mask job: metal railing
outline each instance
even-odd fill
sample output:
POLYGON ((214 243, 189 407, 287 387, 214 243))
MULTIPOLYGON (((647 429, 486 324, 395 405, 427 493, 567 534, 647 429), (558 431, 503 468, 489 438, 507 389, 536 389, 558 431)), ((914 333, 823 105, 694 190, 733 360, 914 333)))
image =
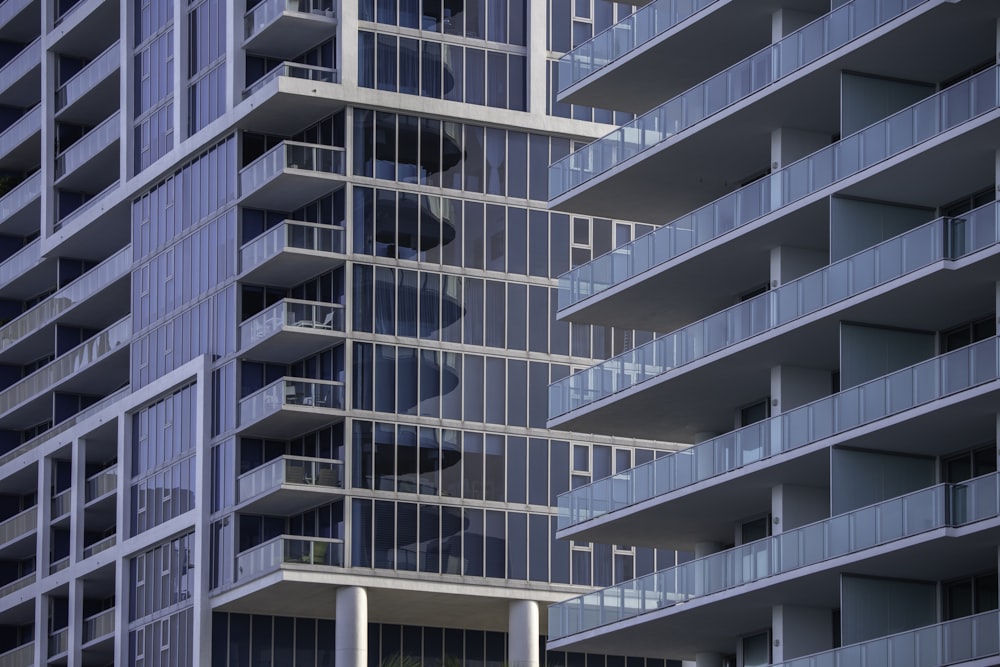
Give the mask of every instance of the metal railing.
POLYGON ((113 607, 83 619, 82 641, 85 644, 110 635, 115 632, 115 608, 113 607))
POLYGON ((0 523, 0 546, 4 545, 14 540, 34 532, 37 528, 38 510, 37 505, 20 512, 0 523))
POLYGON ((41 172, 37 171, 27 178, 0 198, 0 222, 5 221, 15 213, 21 210, 31 202, 40 197, 41 172))
POLYGON ((33 584, 36 580, 36 573, 32 572, 0 587, 0 599, 15 592, 33 584))
POLYGON ((774 667, 904 667, 925 666, 942 667, 967 661, 989 657, 1000 653, 1000 612, 989 611, 978 614, 894 634, 775 664, 774 667))
POLYGON ((930 222, 677 330, 551 384, 549 390, 550 417, 558 416, 665 374, 692 362, 764 333, 945 259, 957 259, 1000 243, 1000 209, 994 202, 956 218, 941 218, 930 222))
POLYGON ((48 643, 48 650, 50 658, 66 652, 68 649, 68 627, 53 631, 49 636, 48 643))
POLYGON ((70 560, 69 556, 65 556, 51 563, 49 569, 49 574, 54 574, 68 568, 70 564, 70 560))
POLYGON ((38 264, 41 257, 40 249, 41 247, 40 239, 37 238, 32 241, 0 263, 0 285, 5 285, 11 282, 15 278, 21 276, 24 272, 38 264))
POLYGON ((303 406, 336 409, 340 410, 344 409, 344 386, 343 382, 286 377, 276 381, 241 400, 239 406, 240 425, 245 425, 288 406, 303 406))
POLYGON ((257 341, 266 338, 285 327, 294 327, 334 332, 344 332, 344 305, 291 299, 283 299, 242 323, 240 327, 240 347, 245 348, 257 341))
POLYGON ((285 11, 318 15, 333 19, 335 10, 333 0, 264 0, 247 11, 244 16, 245 36, 248 39, 265 28, 283 15, 285 11))
POLYGON ((77 169, 100 152, 120 139, 121 129, 119 125, 120 112, 116 111, 78 140, 64 150, 56 157, 55 166, 55 178, 58 179, 77 169))
POLYGON ((336 539, 285 535, 274 538, 237 555, 237 564, 236 581, 245 581, 278 568, 284 564, 318 565, 343 567, 343 540, 336 539))
POLYGON ((344 227, 313 223, 286 220, 244 244, 240 250, 240 265, 243 272, 256 267, 287 249, 298 249, 341 254, 345 253, 344 227))
POLYGON ((558 528, 563 529, 674 491, 800 447, 1000 378, 997 365, 1000 338, 989 338, 842 391, 611 476, 561 494, 558 499, 558 528))
POLYGON ((41 36, 32 42, 0 69, 0 92, 4 91, 18 81, 30 71, 41 64, 41 36))
POLYGON ((34 648, 34 641, 20 646, 4 653, 0 654, 0 667, 29 667, 34 664, 34 659, 35 655, 34 648))
POLYGON ((85 502, 89 503, 94 500, 116 491, 118 482, 118 465, 116 463, 86 479, 85 483, 85 502))
POLYGON ((991 67, 793 163, 568 272, 559 278, 559 308, 566 308, 663 264, 681 255, 783 208, 997 108, 998 104, 998 67, 991 67))
POLYGON ((52 497, 50 508, 51 515, 50 520, 56 520, 66 515, 70 512, 71 504, 71 489, 66 489, 52 497))
POLYGON ((246 472, 238 478, 238 500, 242 502, 286 484, 333 488, 344 488, 343 461, 286 455, 277 458, 253 470, 246 472))
POLYGON ((116 545, 117 535, 110 535, 84 548, 83 553, 83 558, 88 558, 111 548, 116 545))
POLYGON ((0 5, 0 26, 4 26, 12 19, 34 2, 34 0, 4 0, 0 5))
POLYGON ((0 351, 7 349, 44 325, 52 322, 60 315, 81 302, 89 298, 115 281, 128 275, 132 264, 132 246, 127 246, 77 278, 10 322, 0 328, 0 351))
POLYGON ((80 205, 64 214, 60 210, 59 215, 61 216, 54 224, 53 229, 57 231, 76 218, 92 208, 97 204, 104 201, 114 191, 118 188, 120 181, 115 180, 98 193, 91 196, 80 205))
POLYGON ((286 61, 274 68, 245 88, 244 97, 249 97, 277 78, 282 76, 299 79, 331 83, 339 83, 339 71, 334 68, 315 66, 286 61))
POLYGON ((5 155, 25 141, 29 137, 41 131, 41 109, 40 104, 34 107, 0 133, 0 156, 5 155))
POLYGON ((993 473, 958 484, 941 484, 910 493, 669 568, 551 606, 549 620, 550 638, 560 638, 672 606, 695 598, 718 593, 740 586, 947 526, 961 526, 1000 515, 997 474, 993 473))
POLYGON ((693 126, 855 40, 859 37, 931 0, 854 0, 841 5, 822 17, 802 27, 729 68, 648 112, 604 137, 552 164, 549 171, 549 198, 554 198, 653 146, 693 126))
POLYGON ((288 169, 343 175, 345 167, 344 148, 289 141, 285 140, 279 143, 242 169, 239 174, 241 194, 249 194, 288 169))
POLYGON ((115 42, 57 89, 55 95, 55 107, 57 112, 76 101, 119 68, 120 64, 120 41, 115 42))

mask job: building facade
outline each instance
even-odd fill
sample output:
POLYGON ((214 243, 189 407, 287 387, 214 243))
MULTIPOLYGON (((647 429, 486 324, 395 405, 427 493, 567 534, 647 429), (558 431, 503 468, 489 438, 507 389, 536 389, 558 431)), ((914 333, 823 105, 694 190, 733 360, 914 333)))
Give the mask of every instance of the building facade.
POLYGON ((261 666, 436 664, 664 667, 663 653, 544 651, 547 604, 676 564, 675 550, 556 540, 557 494, 667 453, 661 442, 549 431, 546 427, 548 383, 653 338, 650 332, 555 321, 557 276, 651 229, 650 225, 548 211, 548 165, 632 116, 555 100, 558 57, 631 11, 600 0, 260 0, 2 0, 0 15, 0 665, 261 666))
POLYGON ((694 554, 680 564, 550 606, 549 649, 603 652, 652 650, 699 667, 874 665, 992 665, 1000 663, 997 571, 1000 517, 997 477, 998 367, 1000 116, 998 3, 979 0, 835 0, 663 2, 654 1, 560 59, 560 100, 571 104, 605 103, 638 117, 551 166, 552 209, 661 223, 657 229, 573 269, 560 279, 558 316, 564 321, 670 332, 550 385, 549 427, 602 434, 675 440, 692 446, 561 495, 558 536, 577 541, 636 544, 694 554))

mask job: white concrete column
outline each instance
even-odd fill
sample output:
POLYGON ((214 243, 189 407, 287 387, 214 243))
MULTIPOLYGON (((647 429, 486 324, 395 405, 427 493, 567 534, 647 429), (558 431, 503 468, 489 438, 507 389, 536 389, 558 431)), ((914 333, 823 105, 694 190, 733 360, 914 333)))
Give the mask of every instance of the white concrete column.
POLYGON ((829 490, 824 488, 812 487, 789 484, 783 484, 772 487, 771 494, 772 534, 776 535, 786 531, 824 519, 830 516, 829 490))
POLYGON ((335 667, 367 667, 368 659, 368 610, 366 589, 359 587, 340 587, 336 592, 335 667))
POLYGON ((546 69, 549 65, 546 42, 549 22, 548 9, 548 2, 528 2, 526 34, 528 47, 527 95, 528 111, 538 115, 545 115, 547 99, 547 76, 546 69))
POLYGON ((338 13, 337 18, 338 25, 336 63, 340 81, 344 86, 356 87, 358 83, 358 21, 357 2, 340 2, 334 4, 338 13))
POLYGON ((832 609, 825 608, 785 605, 777 605, 772 608, 772 662, 777 663, 818 652, 833 649, 833 630, 832 609))
POLYGON ((778 128, 771 131, 771 168, 772 176, 770 180, 771 208, 775 209, 781 206, 783 201, 782 192, 782 179, 774 176, 774 173, 791 163, 816 151, 830 144, 830 136, 826 134, 806 131, 789 128, 778 128))
POLYGON ((539 654, 539 611, 537 602, 530 600, 515 600, 510 602, 509 609, 508 634, 508 664, 512 667, 539 667, 540 663, 539 654))
POLYGON ((786 366, 771 367, 770 390, 771 403, 770 408, 772 416, 782 413, 831 394, 832 390, 831 371, 820 369, 786 366))
POLYGON ((69 582, 68 609, 68 667, 76 667, 82 665, 83 624, 84 620, 83 608, 84 598, 84 581, 80 579, 75 579, 69 582))

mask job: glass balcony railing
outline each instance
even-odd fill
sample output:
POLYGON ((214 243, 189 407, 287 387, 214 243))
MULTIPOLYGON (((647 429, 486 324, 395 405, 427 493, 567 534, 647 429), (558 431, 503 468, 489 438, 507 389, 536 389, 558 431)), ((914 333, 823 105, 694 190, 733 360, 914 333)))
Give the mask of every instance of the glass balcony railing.
POLYGON ((41 172, 39 171, 30 176, 0 198, 0 222, 5 221, 14 214, 23 209, 31 202, 40 197, 41 172))
POLYGON ((941 484, 888 500, 698 559, 551 606, 549 620, 550 639, 568 636, 685 602, 693 598, 714 594, 739 586, 947 526, 959 526, 998 516, 1000 509, 998 494, 998 476, 994 473, 959 484, 941 484))
POLYGON ((997 106, 997 68, 991 68, 912 106, 683 217, 560 277, 560 308, 565 308, 766 215, 901 152, 992 109, 997 106))
POLYGON ((854 0, 844 4, 731 67, 646 113, 608 135, 552 164, 549 170, 549 198, 553 199, 649 148, 697 124, 897 17, 931 0, 854 0))
POLYGON ((4 653, 0 654, 0 667, 31 667, 34 663, 34 641, 20 646, 4 653))
POLYGON ((558 528, 563 529, 718 476, 752 463, 817 442, 823 439, 1000 378, 997 365, 1000 338, 991 338, 933 358, 709 440, 562 494, 558 498, 558 528))
POLYGON ((40 66, 41 60, 41 38, 38 37, 9 61, 0 70, 0 93, 18 81, 33 69, 40 66))
POLYGON ((83 626, 82 639, 84 644, 112 635, 115 631, 115 608, 113 607, 83 619, 83 626))
POLYGON ((0 599, 15 592, 33 584, 36 580, 36 574, 32 572, 13 581, 7 584, 0 586, 0 599))
POLYGON ((998 104, 997 81, 999 68, 992 67, 946 89, 717 200, 567 273, 560 277, 559 308, 566 308, 664 263, 693 249, 873 166, 996 108, 998 104))
POLYGON ((338 460, 330 460, 293 456, 282 456, 240 476, 238 480, 238 499, 242 502, 261 494, 275 489, 284 484, 290 484, 331 488, 343 488, 343 462, 338 460))
POLYGON ((114 143, 120 136, 121 130, 119 123, 120 112, 115 112, 58 155, 55 164, 55 178, 58 179, 74 171, 91 159, 98 153, 114 143))
POLYGON ((68 568, 70 564, 70 560, 69 556, 65 556, 54 561, 50 564, 49 571, 50 574, 54 574, 68 568))
POLYGON ((0 134, 0 156, 5 155, 25 141, 29 137, 41 131, 41 109, 40 104, 34 107, 12 124, 0 134))
POLYGON ((994 656, 1000 653, 1000 614, 996 610, 978 614, 899 633, 775 664, 774 667, 911 667, 917 666, 941 667, 994 656))
POLYGON ((648 4, 639 8, 633 13, 562 56, 558 62, 559 93, 593 73, 618 60, 651 40, 712 5, 720 0, 654 0, 648 4))
POLYGON ((0 27, 4 26, 12 19, 19 14, 31 4, 35 0, 4 0, 0 5, 0 27))
POLYGON ((53 631, 49 634, 48 645, 48 654, 50 658, 65 653, 68 649, 68 627, 53 631))
POLYGON ((278 568, 283 564, 296 564, 334 566, 339 567, 343 566, 343 540, 334 539, 284 535, 277 537, 245 551, 237 555, 237 581, 245 581, 278 568))
POLYGON ((340 82, 338 69, 308 65, 292 62, 283 62, 247 87, 244 92, 244 97, 249 97, 277 78, 282 76, 313 81, 332 83, 340 82))
POLYGON ((29 534, 35 531, 37 527, 38 510, 37 506, 33 506, 1 522, 0 523, 0 546, 4 545, 14 540, 29 534))
POLYGON ((344 386, 343 382, 297 378, 282 378, 261 389, 240 401, 239 412, 241 425, 248 424, 287 406, 304 406, 344 410, 344 386))
POLYGON ((94 295, 115 281, 128 275, 132 262, 132 246, 127 246, 75 280, 57 291, 15 319, 0 328, 0 351, 5 350, 54 320, 63 313, 94 295))
POLYGON ((55 99, 55 106, 58 111, 75 102, 118 69, 120 65, 120 42, 115 42, 56 90, 55 99))
POLYGON ((89 558, 97 554, 107 550, 115 546, 117 539, 117 535, 110 535, 88 546, 83 549, 83 558, 89 558))
POLYGON ((240 260, 241 270, 245 272, 258 266, 287 249, 296 249, 343 254, 345 250, 344 231, 343 227, 286 220, 259 236, 245 243, 240 250, 240 260))
POLYGON ((933 221, 682 328, 554 383, 549 387, 550 417, 555 417, 637 385, 729 347, 945 259, 957 259, 1000 242, 1000 220, 996 203, 990 203, 959 218, 943 218, 933 221))
POLYGON ((128 316, 77 346, 7 389, 0 392, 0 414, 6 413, 15 407, 35 396, 51 388, 53 384, 97 362, 119 349, 128 345, 131 340, 131 320, 128 316))
POLYGON ((345 167, 344 148, 288 141, 282 141, 240 171, 240 179, 241 193, 247 194, 251 193, 286 170, 292 169, 332 174, 343 175, 345 167))
POLYGON ((71 498, 70 489, 66 489, 52 497, 50 510, 51 514, 51 520, 56 520, 70 513, 71 498))
POLYGON ((240 325, 240 347, 245 348, 257 341, 268 337, 286 326, 313 329, 321 331, 344 332, 344 310, 342 304, 336 304, 287 299, 283 299, 240 325))
POLYGON ((0 265, 0 285, 6 285, 15 278, 21 276, 24 272, 37 265, 41 257, 40 252, 40 239, 35 239, 2 262, 0 265))
POLYGON ((332 0, 264 0, 245 13, 244 21, 245 27, 245 37, 248 39, 259 32, 282 16, 285 11, 325 16, 332 19, 334 15, 334 4, 332 0))
POLYGON ((117 490, 118 476, 118 465, 115 464, 89 477, 85 482, 85 502, 89 503, 108 494, 115 492, 117 490))

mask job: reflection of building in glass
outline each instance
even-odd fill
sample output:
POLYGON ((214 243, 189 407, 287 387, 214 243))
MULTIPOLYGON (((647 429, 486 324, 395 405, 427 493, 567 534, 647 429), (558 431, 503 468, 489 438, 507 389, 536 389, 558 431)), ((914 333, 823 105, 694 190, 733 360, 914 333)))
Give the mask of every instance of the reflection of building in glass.
POLYGON ((661 223, 657 229, 578 265, 560 279, 558 315, 563 322, 639 327, 669 333, 551 382, 547 423, 554 428, 691 443, 688 448, 578 487, 559 498, 559 538, 692 551, 695 558, 549 606, 548 649, 602 653, 659 651, 699 667, 998 664, 1000 649, 996 533, 1000 507, 997 476, 997 271, 998 37, 999 4, 987 2, 820 0, 778 4, 714 1, 650 3, 557 61, 562 104, 606 103, 641 115, 553 163, 549 171, 551 208, 661 223))
POLYGON ((563 323, 554 319, 559 275, 653 228, 649 225, 547 211, 549 163, 608 130, 612 112, 555 102, 549 74, 560 54, 631 10, 601 1, 534 3, 523 0, 287 0, 97 1, 1 0, 0 5, 0 667, 129 665, 134 667, 389 664, 394 656, 433 664, 666 666, 663 652, 545 653, 546 605, 676 563, 676 551, 555 540, 558 494, 663 454, 659 440, 603 439, 547 430, 548 383, 653 338, 648 331, 563 323))

